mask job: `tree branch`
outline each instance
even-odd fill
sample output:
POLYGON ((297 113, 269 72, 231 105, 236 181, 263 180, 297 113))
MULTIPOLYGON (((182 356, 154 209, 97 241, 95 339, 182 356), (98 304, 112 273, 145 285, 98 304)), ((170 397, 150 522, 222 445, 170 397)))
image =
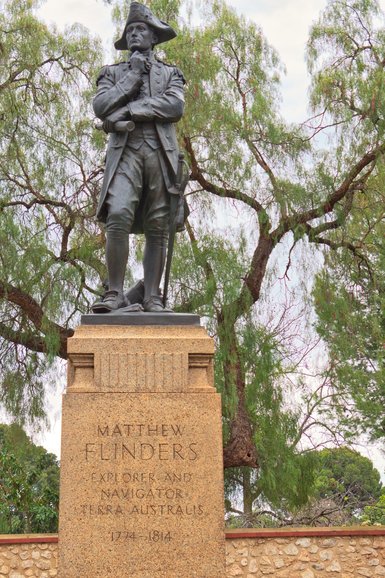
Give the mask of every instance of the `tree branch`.
POLYGON ((293 230, 299 225, 303 225, 309 221, 322 217, 332 212, 338 202, 344 199, 348 195, 362 189, 364 184, 374 167, 370 167, 364 176, 358 181, 355 180, 365 168, 375 162, 377 158, 385 153, 385 142, 366 154, 353 166, 339 187, 320 205, 316 208, 295 214, 281 220, 278 226, 272 233, 273 238, 277 242, 283 237, 286 232, 293 230))
POLYGON ((0 336, 7 341, 15 344, 16 345, 20 345, 34 352, 43 353, 47 353, 47 347, 45 341, 41 338, 26 332, 22 332, 19 330, 15 331, 10 328, 8 324, 0 323, 0 336))
POLYGON ((74 332, 72 329, 66 329, 55 323, 47 319, 42 308, 31 296, 20 289, 10 284, 0 281, 0 299, 3 298, 19 307, 33 324, 39 332, 45 334, 49 331, 52 331, 58 334, 60 341, 59 356, 65 359, 67 358, 66 344, 68 338, 72 336, 74 332))
POLYGON ((229 198, 241 201, 242 202, 257 212, 263 212, 265 215, 265 209, 258 201, 239 191, 218 186, 206 179, 199 166, 192 145, 190 137, 185 136, 184 139, 185 148, 189 155, 191 163, 191 179, 197 181, 204 190, 222 198, 229 198))

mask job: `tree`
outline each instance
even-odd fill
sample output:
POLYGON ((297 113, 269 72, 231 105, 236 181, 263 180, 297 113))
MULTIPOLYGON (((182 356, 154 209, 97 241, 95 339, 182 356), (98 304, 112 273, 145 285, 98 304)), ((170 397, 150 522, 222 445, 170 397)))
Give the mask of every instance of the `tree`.
POLYGON ((295 521, 313 525, 339 525, 353 523, 363 519, 364 511, 376 502, 381 495, 382 487, 379 473, 373 466, 372 461, 357 452, 346 447, 325 449, 317 453, 316 459, 317 471, 311 498, 307 506, 295 514, 295 521))
MULTIPOLYGON (((328 397, 328 408, 324 407, 326 413, 335 412, 340 427, 347 435, 363 431, 376 439, 383 438, 385 433, 383 413, 385 398, 384 351, 383 347, 385 331, 384 302, 384 160, 381 152, 375 163, 368 163, 363 180, 356 181, 356 191, 347 196, 347 204, 341 210, 334 225, 335 229, 326 242, 332 250, 326 256, 324 270, 318 275, 313 294, 317 317, 317 331, 328 346, 329 358, 325 373, 324 391, 328 397)), ((384 47, 383 16, 376 2, 334 2, 312 34, 311 58, 332 42, 333 53, 325 52, 329 64, 318 73, 314 87, 313 100, 324 107, 324 112, 331 112, 332 124, 341 123, 347 140, 339 148, 343 162, 350 152, 367 150, 368 145, 380 151, 384 138, 384 83, 383 69, 384 47), (378 18, 378 29, 372 23, 378 18)))
MULTIPOLYGON (((312 287, 311 263, 343 250, 360 259, 372 225, 364 220, 356 224, 360 227, 359 243, 349 227, 371 190, 372 179, 381 179, 385 147, 382 108, 385 96, 383 57, 385 49, 383 29, 378 25, 379 9, 375 0, 332 1, 311 32, 307 56, 312 74, 311 101, 315 116, 303 125, 287 124, 279 113, 279 80, 283 66, 259 29, 219 0, 205 3, 202 26, 196 27, 179 17, 180 1, 152 0, 152 10, 178 27, 178 39, 162 47, 164 58, 180 67, 188 80, 185 115, 178 130, 191 167, 188 196, 192 211, 185 236, 179 240, 173 267, 173 298, 178 310, 200 312, 216 342, 216 383, 224 398, 225 468, 259 467, 261 479, 278 501, 282 475, 292 496, 301 496, 305 490, 303 452, 322 428, 330 438, 340 431, 321 412, 331 394, 324 375, 311 375, 306 365, 318 339, 308 331, 312 321, 308 300, 312 287), (220 222, 226 222, 226 235, 221 235, 220 222)), ((15 0, 7 3, 5 50, 19 50, 13 35, 28 18, 34 64, 31 81, 8 82, 0 97, 11 102, 17 130, 7 132, 2 158, 0 227, 11 240, 0 263, 0 288, 3 308, 0 329, 7 372, 3 383, 9 410, 38 415, 42 404, 26 405, 27 393, 22 384, 32 384, 31 399, 41 401, 43 388, 40 378, 56 355, 66 358, 65 345, 80 312, 86 310, 97 285, 105 278, 102 259, 103 233, 92 220, 102 169, 102 136, 90 129, 89 102, 92 76, 96 73, 100 57, 96 47, 83 30, 72 30, 62 39, 58 58, 58 38, 34 18, 32 4, 15 0), (54 68, 45 79, 36 76, 47 58, 54 58, 54 68), (65 93, 54 79, 64 79, 65 93), (25 379, 18 378, 19 366, 25 379), (44 144, 44 159, 39 145, 44 144)), ((116 20, 123 25, 128 3, 112 2, 116 20)), ((141 240, 134 242, 132 255, 141 250, 141 240)), ((24 53, 9 62, 29 61, 24 53)), ((18 68, 6 69, 11 80, 18 68)))
POLYGON ((368 506, 364 507, 363 523, 371 525, 385 525, 385 494, 383 490, 383 493, 375 504, 368 506))
POLYGON ((343 248, 327 260, 323 271, 318 276, 314 290, 315 309, 318 317, 317 330, 328 347, 330 361, 326 372, 327 380, 335 394, 331 398, 330 410, 337 412, 339 422, 346 432, 360 431, 370 435, 373 439, 382 439, 385 434, 384 406, 385 402, 384 342, 385 324, 385 257, 384 197, 381 185, 381 175, 376 178, 370 179, 365 197, 360 202, 353 214, 346 231, 349 237, 356 239, 356 244, 362 246, 357 254, 343 248), (363 221, 367 228, 362 227, 363 221))
POLYGON ((9 426, 2 424, 0 428, 0 531, 4 533, 56 532, 58 520, 59 488, 59 467, 56 456, 47 452, 44 448, 35 445, 20 426, 13 424, 9 426))
MULTIPOLYGON (((230 210, 231 204, 236 206, 243 222, 252 223, 254 228, 248 236, 237 235, 224 242, 217 243, 215 231, 204 218, 197 217, 188 229, 191 245, 191 262, 183 252, 185 270, 177 270, 182 280, 177 290, 184 308, 198 309, 209 315, 217 338, 219 370, 217 380, 225 399, 225 420, 227 431, 224 465, 255 465, 263 450, 256 445, 261 428, 254 409, 263 398, 263 380, 253 361, 261 352, 258 346, 263 320, 269 337, 275 336, 276 352, 285 363, 279 376, 272 374, 267 377, 279 399, 283 375, 296 366, 293 343, 298 346, 298 334, 285 343, 283 323, 267 326, 260 304, 273 289, 272 275, 278 276, 272 268, 279 245, 282 259, 286 259, 283 277, 288 279, 290 268, 305 268, 302 251, 311 252, 311 247, 324 248, 331 261, 335 252, 344 250, 361 261, 373 222, 360 221, 360 241, 351 232, 351 223, 361 211, 363 199, 371 195, 371 183, 382 174, 384 146, 381 107, 383 96, 383 29, 373 24, 380 12, 375 2, 350 2, 333 1, 312 30, 308 50, 309 67, 313 74, 311 102, 316 115, 302 126, 288 126, 280 117, 276 106, 279 68, 278 58, 255 26, 239 18, 223 4, 216 3, 207 8, 205 30, 198 36, 183 37, 170 50, 170 60, 178 60, 190 81, 187 97, 187 110, 193 110, 182 122, 182 137, 192 166, 191 201, 195 214, 213 213, 213 197, 218 197, 217 206, 230 210), (221 270, 215 262, 219 246, 224 247, 219 259, 221 270), (198 265, 206 283, 197 277, 194 265, 198 265), (328 136, 327 148, 318 135, 323 132, 328 136), (377 115, 372 115, 374 93, 377 115), (234 253, 239 255, 236 267, 234 253)), ((289 447, 322 424, 321 411, 331 394, 323 375, 314 395, 305 390, 306 411, 302 417, 287 411, 297 422, 297 435, 286 442, 289 447)), ((294 306, 294 302, 281 313, 287 324, 294 306)))
POLYGON ((2 248, 0 262, 0 341, 1 399, 10 414, 32 419, 43 417, 44 385, 42 379, 57 357, 66 358, 66 339, 73 334, 72 319, 77 311, 86 308, 94 288, 87 282, 103 276, 103 266, 97 254, 101 246, 100 231, 93 221, 101 168, 96 165, 96 154, 103 146, 96 131, 92 131, 88 92, 99 62, 100 45, 91 39, 85 29, 75 25, 62 34, 39 21, 34 14, 36 0, 10 0, 5 2, 0 18, 0 116, 1 120, 0 169, 0 242, 2 248))
POLYGON ((350 524, 368 520, 376 521, 382 519, 381 501, 383 489, 379 473, 368 458, 347 447, 339 447, 306 453, 296 457, 303 462, 287 472, 281 467, 278 476, 269 476, 279 484, 279 488, 270 488, 262 478, 273 469, 261 467, 259 471, 243 468, 232 472, 232 477, 227 476, 228 482, 226 488, 228 518, 230 525, 243 526, 274 526, 293 525, 322 526, 350 524), (243 496, 243 509, 232 506, 243 496), (295 477, 295 481, 284 479, 288 476, 295 477), (298 471, 305 479, 298 478, 298 471))

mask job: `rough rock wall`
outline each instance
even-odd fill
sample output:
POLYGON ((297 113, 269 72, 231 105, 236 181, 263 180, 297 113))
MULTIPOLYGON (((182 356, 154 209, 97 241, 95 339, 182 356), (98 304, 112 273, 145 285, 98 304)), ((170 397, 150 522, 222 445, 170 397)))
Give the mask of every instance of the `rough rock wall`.
MULTIPOLYGON (((6 544, 6 536, 0 536, 0 578, 28 578, 32 577, 45 578, 57 577, 57 543, 20 543, 6 544)), ((7 536, 8 540, 18 538, 15 536, 7 536)), ((20 539, 26 538, 23 535, 20 539)))
POLYGON ((360 535, 331 536, 326 534, 319 536, 307 536, 301 535, 285 536, 283 531, 281 537, 272 535, 268 537, 261 538, 251 537, 230 539, 226 540, 227 562, 227 577, 252 578, 262 577, 287 578, 375 578, 385 577, 385 530, 383 535, 365 535, 365 531, 360 535))

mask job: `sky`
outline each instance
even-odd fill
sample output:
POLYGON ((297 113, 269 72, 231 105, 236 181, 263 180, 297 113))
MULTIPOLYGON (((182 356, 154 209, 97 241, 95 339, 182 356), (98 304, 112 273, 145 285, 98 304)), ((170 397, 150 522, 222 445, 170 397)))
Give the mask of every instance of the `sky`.
MULTIPOLYGON (((305 47, 310 27, 326 4, 326 0, 260 0, 256 2, 248 0, 234 0, 228 2, 238 13, 246 16, 258 24, 262 29, 268 40, 279 53, 287 71, 287 75, 283 80, 283 110, 285 117, 292 121, 304 120, 307 114, 306 107, 306 98, 308 81, 304 57, 305 47)), ((114 30, 111 20, 111 9, 101 0, 46 0, 42 5, 39 11, 40 16, 48 22, 54 23, 60 27, 78 22, 86 26, 95 34, 101 37, 106 50, 107 59, 111 54, 112 38, 114 30)))
MULTIPOLYGON (((305 49, 310 27, 317 19, 321 11, 328 4, 326 0, 238 0, 227 1, 239 14, 243 14, 258 24, 271 45, 276 49, 287 71, 282 83, 282 113, 288 121, 303 121, 308 117, 307 96, 309 81, 305 61, 305 49)), ((44 0, 37 14, 48 23, 53 23, 60 29, 75 22, 83 24, 94 34, 101 38, 106 52, 106 63, 111 62, 114 30, 111 19, 111 9, 101 0, 44 0)), ((63 385, 58 388, 52 388, 49 412, 51 419, 51 430, 34 436, 34 441, 60 456, 60 430, 61 396, 64 383, 63 377, 63 385)), ((372 459, 382 474, 384 474, 384 461, 378 449, 363 446, 356 448, 372 459)), ((385 0, 381 0, 380 4, 385 10, 385 0)))
MULTIPOLYGON (((306 120, 308 113, 307 107, 308 77, 304 55, 310 27, 318 18, 320 13, 327 4, 327 0, 227 0, 230 5, 240 14, 244 15, 259 25, 270 43, 278 52, 282 61, 286 68, 286 75, 283 79, 282 86, 283 101, 282 106, 282 111, 286 119, 293 122, 306 120)), ((111 18, 111 8, 101 0, 43 0, 39 13, 43 19, 60 27, 78 22, 84 25, 101 38, 106 51, 106 64, 109 56, 111 62, 113 29, 111 18)), ((379 4, 385 11, 385 0, 380 0, 379 4)), ((198 4, 199 0, 193 0, 198 4)))

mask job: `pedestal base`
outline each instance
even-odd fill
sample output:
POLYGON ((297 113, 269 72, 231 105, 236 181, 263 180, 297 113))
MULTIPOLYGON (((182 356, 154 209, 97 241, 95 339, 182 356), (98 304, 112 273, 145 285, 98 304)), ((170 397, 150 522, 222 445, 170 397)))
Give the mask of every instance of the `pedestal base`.
POLYGON ((201 327, 80 327, 69 341, 69 385, 63 404, 60 516, 59 537, 59 578, 222 578, 225 574, 224 557, 223 483, 220 397, 212 385, 212 366, 213 344, 201 327))

